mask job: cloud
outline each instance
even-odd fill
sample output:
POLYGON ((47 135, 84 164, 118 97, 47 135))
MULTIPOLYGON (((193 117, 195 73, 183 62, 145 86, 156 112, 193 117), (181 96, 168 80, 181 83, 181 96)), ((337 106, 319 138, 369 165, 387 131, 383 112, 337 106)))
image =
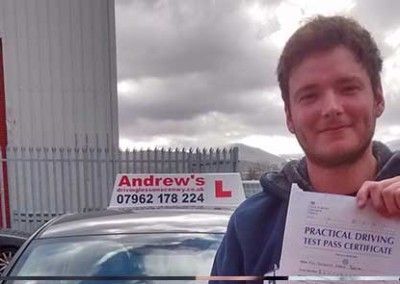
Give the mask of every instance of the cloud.
POLYGON ((210 112, 185 120, 174 120, 168 119, 158 120, 146 118, 139 118, 130 123, 123 124, 124 132, 124 136, 131 137, 144 137, 148 138, 153 136, 162 135, 186 135, 192 137, 199 137, 208 133, 216 133, 217 135, 236 138, 256 133, 275 134, 287 134, 284 124, 283 118, 275 119, 280 114, 274 114, 275 108, 272 111, 260 109, 251 116, 246 116, 244 120, 242 114, 223 114, 219 112, 210 112))
POLYGON ((375 34, 379 34, 379 31, 383 31, 391 29, 399 24, 400 20, 398 16, 398 12, 400 9, 400 2, 395 0, 383 0, 379 1, 371 0, 358 0, 355 8, 353 9, 352 14, 355 18, 367 26, 367 28, 378 32, 375 34))
MULTIPOLYGON (((269 58, 271 52, 277 53, 277 50, 265 50, 258 42, 257 34, 243 12, 239 1, 160 1, 150 4, 145 1, 136 1, 127 7, 116 2, 118 37, 118 56, 124 59, 119 62, 119 79, 144 77, 150 76, 163 77, 176 76, 182 74, 204 72, 219 72, 223 69, 228 71, 231 66, 239 70, 247 70, 252 71, 269 69, 261 58, 269 58)), ((268 74, 263 74, 265 78, 268 74)))
MULTIPOLYGON (((149 140, 155 137, 168 137, 168 142, 178 144, 194 140, 200 145, 205 144, 226 142, 236 135, 240 137, 259 131, 270 133, 272 131, 285 132, 282 122, 282 107, 276 102, 280 100, 279 91, 276 87, 275 68, 279 50, 271 41, 266 41, 262 33, 266 31, 265 24, 261 26, 254 23, 240 1, 182 1, 160 1, 148 2, 136 1, 119 5, 117 0, 116 5, 117 22, 119 86, 119 112, 121 136, 128 137, 133 140, 149 140)), ((264 4, 265 12, 269 8, 264 4)))
MULTIPOLYGON (((120 135, 124 145, 148 145, 195 146, 219 145, 252 137, 290 137, 286 128, 282 102, 276 80, 275 69, 282 45, 287 38, 306 18, 317 13, 328 14, 339 13, 354 16, 371 31, 378 41, 385 59, 383 79, 387 105, 385 113, 379 122, 378 135, 394 135, 387 127, 399 124, 397 111, 400 107, 398 79, 396 75, 400 69, 400 57, 397 52, 398 41, 389 39, 391 34, 400 29, 400 20, 396 14, 400 5, 399 1, 351 0, 342 0, 329 5, 320 1, 237 1, 190 0, 180 1, 125 1, 117 0, 116 11, 120 135)), ((261 144, 271 144, 278 139, 255 139, 261 144)))

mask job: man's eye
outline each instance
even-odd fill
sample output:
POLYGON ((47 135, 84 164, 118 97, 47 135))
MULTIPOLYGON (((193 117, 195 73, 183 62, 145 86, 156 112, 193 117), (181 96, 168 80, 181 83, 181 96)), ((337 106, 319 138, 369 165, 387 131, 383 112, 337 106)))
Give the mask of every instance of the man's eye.
POLYGON ((300 97, 300 101, 309 101, 315 98, 316 96, 316 94, 314 93, 307 93, 309 94, 305 94, 300 97))
POLYGON ((341 88, 341 91, 344 93, 351 93, 355 92, 359 90, 359 87, 355 85, 348 85, 350 86, 345 86, 341 88))

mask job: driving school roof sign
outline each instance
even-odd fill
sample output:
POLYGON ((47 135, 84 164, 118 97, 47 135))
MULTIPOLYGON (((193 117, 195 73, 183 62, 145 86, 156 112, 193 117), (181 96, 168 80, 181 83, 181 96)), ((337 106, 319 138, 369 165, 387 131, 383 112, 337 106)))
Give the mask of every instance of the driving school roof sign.
POLYGON ((241 179, 239 173, 210 173, 206 174, 118 174, 116 180, 110 202, 109 208, 163 207, 229 207, 236 206, 242 202, 245 198, 241 179))

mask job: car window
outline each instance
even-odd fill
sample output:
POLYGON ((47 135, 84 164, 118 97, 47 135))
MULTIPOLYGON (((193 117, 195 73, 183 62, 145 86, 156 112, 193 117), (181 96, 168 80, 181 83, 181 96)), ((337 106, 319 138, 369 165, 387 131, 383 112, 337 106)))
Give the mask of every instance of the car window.
MULTIPOLYGON (((224 234, 185 233, 167 234, 162 234, 130 234, 99 236, 69 237, 52 239, 44 239, 34 240, 20 258, 11 272, 12 276, 99 276, 126 276, 130 275, 167 276, 209 275, 215 253, 224 234)), ((151 281, 126 281, 122 283, 156 283, 151 281)), ((74 283, 103 283, 100 281, 77 281, 74 283)), ((188 281, 168 281, 168 283, 183 283, 188 281)), ((34 281, 28 283, 40 283, 34 281)))

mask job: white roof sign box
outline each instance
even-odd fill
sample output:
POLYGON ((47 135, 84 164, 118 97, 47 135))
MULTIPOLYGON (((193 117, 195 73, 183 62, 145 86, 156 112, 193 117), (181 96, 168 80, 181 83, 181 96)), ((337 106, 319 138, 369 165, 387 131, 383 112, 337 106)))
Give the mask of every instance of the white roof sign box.
POLYGON ((239 173, 189 173, 187 174, 118 174, 115 183, 109 206, 109 208, 126 208, 155 207, 175 208, 224 207, 235 207, 245 199, 242 183, 239 173))

